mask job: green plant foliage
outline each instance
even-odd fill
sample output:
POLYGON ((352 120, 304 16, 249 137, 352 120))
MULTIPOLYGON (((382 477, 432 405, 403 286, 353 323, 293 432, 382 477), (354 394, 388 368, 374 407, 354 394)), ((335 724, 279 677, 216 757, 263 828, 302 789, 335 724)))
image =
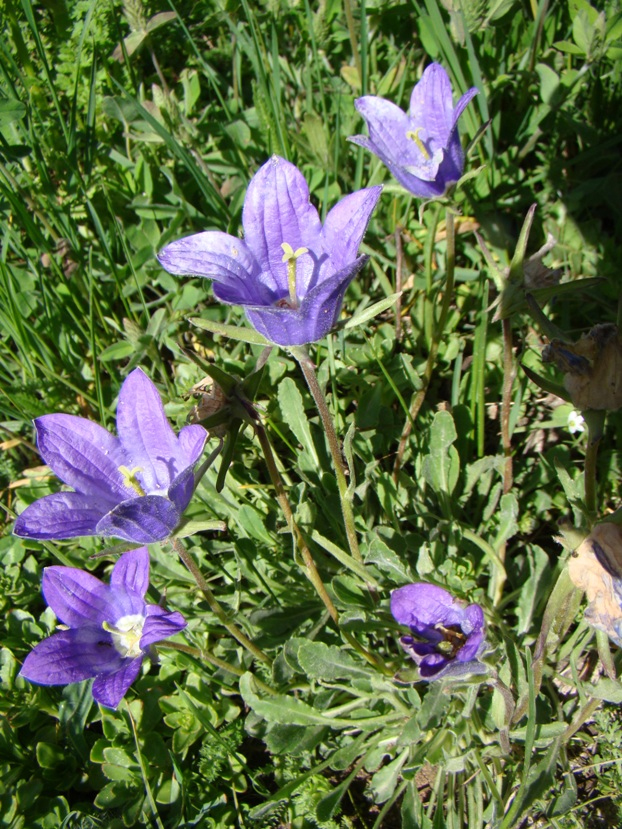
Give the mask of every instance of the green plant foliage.
MULTIPOLYGON (((323 1, 302 0, 125 2, 0 0, 0 290, 0 486, 4 515, 0 544, 0 828, 27 829, 292 827, 296 829, 507 829, 524 826, 598 829, 621 824, 620 649, 592 625, 566 565, 596 522, 620 520, 622 414, 574 413, 561 370, 541 357, 550 338, 562 349, 602 323, 620 323, 622 16, 618 2, 485 0, 323 1), (187 629, 157 648, 115 712, 94 704, 89 683, 39 687, 18 676, 25 655, 59 628, 39 589, 45 566, 79 567, 106 579, 123 545, 100 537, 38 542, 11 535, 14 516, 61 486, 37 452, 32 419, 55 411, 87 418, 113 429, 120 384, 139 365, 156 382, 175 430, 198 418, 209 430, 209 459, 175 543, 152 544, 149 601, 184 613, 187 629), (334 332, 307 350, 327 412, 318 409, 301 352, 272 348, 236 307, 215 302, 208 280, 170 276, 155 257, 168 242, 202 230, 241 234, 243 199, 251 177, 274 152, 299 166, 322 218, 340 198, 363 186, 385 185, 360 251, 371 259, 349 288, 334 332), (457 98, 473 85, 481 90, 459 120, 466 175, 444 199, 426 204, 403 191, 377 159, 345 139, 364 130, 353 101, 363 95, 380 95, 407 109, 412 88, 431 60, 446 67, 457 98), (390 614, 391 591, 416 582, 432 583, 485 610, 487 644, 475 669, 450 680, 426 682, 399 642, 407 632, 390 614), (200 584, 177 554, 180 546, 205 579, 200 584), (327 413, 336 428, 337 451, 326 428, 327 413)), ((592 572, 619 608, 619 561, 614 554, 592 572)))

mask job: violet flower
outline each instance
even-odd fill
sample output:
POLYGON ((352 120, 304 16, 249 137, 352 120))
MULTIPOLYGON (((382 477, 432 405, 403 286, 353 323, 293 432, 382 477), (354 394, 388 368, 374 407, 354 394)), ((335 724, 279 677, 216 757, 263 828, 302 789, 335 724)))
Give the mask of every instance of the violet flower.
POLYGON ((135 369, 126 379, 120 390, 117 411, 118 438, 96 423, 80 417, 64 414, 45 415, 34 420, 39 450, 44 461, 60 479, 76 491, 63 491, 45 496, 27 507, 17 518, 13 532, 20 537, 36 539, 62 539, 86 535, 112 536, 138 543, 149 543, 166 539, 177 527, 194 491, 194 467, 203 450, 208 432, 200 425, 187 425, 176 436, 168 422, 156 387, 141 369, 135 369))
POLYGON ((302 345, 322 339, 337 322, 346 288, 367 261, 368 256, 358 256, 358 251, 371 214, 379 197, 381 188, 374 187, 349 194, 330 210, 322 227, 317 210, 310 203, 307 183, 298 169, 283 158, 274 156, 259 169, 249 184, 245 199, 242 218, 244 240, 219 231, 208 231, 192 235, 167 245, 158 256, 161 265, 172 274, 206 277, 214 281, 213 293, 220 302, 242 306, 251 325, 270 341, 282 346, 302 345))
POLYGON ((19 675, 32 682, 43 685, 63 685, 94 678, 92 693, 95 700, 106 707, 116 708, 132 683, 138 676, 143 658, 154 643, 176 634, 187 626, 180 612, 170 612, 155 604, 147 604, 144 599, 149 583, 149 556, 146 546, 122 554, 113 568, 109 584, 104 583, 89 573, 76 568, 57 566, 45 567, 41 587, 46 601, 66 629, 60 630, 37 645, 25 660, 19 675))
POLYGON ((426 583, 415 583, 396 589, 391 596, 391 612, 398 623, 409 627, 412 635, 401 636, 400 642, 405 651, 417 664, 422 679, 432 680, 450 677, 459 678, 470 674, 485 673, 488 669, 477 660, 487 646, 484 638, 485 624, 483 610, 478 604, 471 604, 465 607, 447 591, 442 588, 426 583))
POLYGON ((445 68, 434 63, 427 67, 411 95, 409 112, 405 113, 394 103, 377 96, 365 96, 355 100, 355 106, 367 123, 369 137, 358 135, 347 139, 375 153, 404 188, 418 197, 431 198, 444 195, 449 185, 459 180, 464 170, 464 156, 457 127, 458 120, 469 102, 478 92, 477 88, 471 88, 462 96, 454 108, 451 84, 445 68))

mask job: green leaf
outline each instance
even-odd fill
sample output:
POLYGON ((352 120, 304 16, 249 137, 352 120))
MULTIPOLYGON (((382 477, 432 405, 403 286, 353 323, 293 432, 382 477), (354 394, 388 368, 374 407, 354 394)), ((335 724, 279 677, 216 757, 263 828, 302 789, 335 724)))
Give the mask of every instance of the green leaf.
POLYGON ((570 397, 562 385, 540 375, 521 363, 521 367, 524 372, 531 381, 544 391, 555 395, 571 403, 570 397))
POLYGON ((458 437, 452 415, 447 411, 438 411, 435 416, 431 427, 430 438, 430 453, 425 456, 423 464, 423 474, 426 481, 435 492, 451 495, 458 480, 460 465, 458 453, 452 445, 458 437))
POLYGON ((135 353, 135 347, 131 342, 125 341, 120 341, 110 345, 106 348, 98 355, 98 359, 103 362, 110 361, 123 360, 135 353))
POLYGON ((6 99, 0 101, 0 128, 6 126, 14 121, 22 118, 26 115, 27 109, 25 105, 21 101, 14 99, 6 99))
POLYGON ((354 768, 347 778, 338 785, 330 792, 321 798, 316 807, 316 814, 320 822, 325 822, 331 820, 350 785, 359 772, 363 763, 362 759, 354 768))
POLYGON ((579 56, 585 56, 585 51, 575 44, 564 40, 553 43, 553 47, 563 52, 579 56))
POLYGON ((98 808, 107 809, 118 808, 125 805, 129 801, 136 797, 136 788, 120 781, 114 781, 105 785, 99 792, 95 798, 95 804, 98 808))
POLYGON ((396 585, 410 583, 416 580, 413 575, 410 569, 396 553, 377 535, 373 535, 365 553, 365 563, 374 565, 384 572, 396 585))
POLYGON ((284 420, 292 431, 303 448, 310 457, 317 468, 321 467, 320 462, 314 446, 308 419, 305 410, 302 396, 295 382, 291 378, 287 377, 280 382, 278 389, 278 396, 279 404, 284 420))
POLYGON ((298 649, 298 661, 304 672, 312 678, 329 681, 346 678, 367 678, 371 676, 367 668, 356 663, 349 653, 336 646, 329 646, 323 643, 306 640, 301 643, 298 649))
POLYGON ((351 555, 340 548, 331 541, 320 534, 317 530, 313 530, 311 537, 314 542, 331 555, 345 567, 349 569, 360 577, 367 583, 375 587, 379 586, 378 582, 371 576, 366 568, 357 561, 353 559, 351 555))
POLYGON ((185 538, 201 532, 226 532, 227 526, 224 521, 216 520, 189 520, 182 524, 175 534, 179 538, 185 538))
POLYGON ((614 704, 618 704, 622 703, 622 683, 606 677, 601 679, 594 685, 588 685, 584 686, 585 690, 589 692, 594 698, 603 700, 614 704))
POLYGON ((252 328, 240 327, 197 317, 188 318, 188 322, 202 329, 218 335, 250 344, 267 346, 272 344, 266 338, 252 328))
POLYGON ((508 540, 518 532, 518 525, 517 521, 518 515, 518 503, 514 493, 508 493, 502 496, 500 503, 498 531, 493 546, 496 551, 508 540))
POLYGON ((129 782, 137 779, 140 775, 140 768, 138 762, 124 750, 115 746, 111 746, 103 749, 105 761, 102 765, 102 771, 110 781, 116 781, 129 782))
POLYGON ((356 313, 344 323, 344 329, 349 329, 362 324, 382 313, 396 303, 402 292, 398 292, 390 295, 387 297, 356 313))
POLYGON ((374 802, 379 803, 385 802, 390 798, 394 791, 400 778, 400 773, 410 753, 410 748, 405 748, 399 756, 375 773, 371 781, 371 787, 374 797, 374 802))
POLYGON ((161 12, 154 15, 149 19, 146 25, 146 30, 150 33, 170 21, 177 17, 177 13, 173 11, 161 12))
POLYGON ((240 679, 240 691, 245 702, 256 714, 269 722, 304 726, 317 725, 329 726, 333 728, 353 728, 357 720, 335 717, 331 717, 328 711, 320 711, 296 698, 277 694, 262 699, 255 693, 253 675, 247 671, 240 679))
POLYGON ((44 769, 53 769, 67 760, 65 753, 62 749, 55 745, 45 742, 39 742, 36 746, 36 755, 39 766, 44 769))
POLYGON ((552 106, 558 102, 558 92, 560 85, 560 80, 558 75, 552 68, 545 64, 540 63, 536 65, 535 69, 540 79, 540 97, 545 104, 552 106))

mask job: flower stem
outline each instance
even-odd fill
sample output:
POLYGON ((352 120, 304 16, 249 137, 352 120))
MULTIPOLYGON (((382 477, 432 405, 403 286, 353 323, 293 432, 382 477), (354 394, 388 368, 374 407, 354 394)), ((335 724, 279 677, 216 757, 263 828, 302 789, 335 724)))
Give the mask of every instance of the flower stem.
POLYGON ((225 611, 213 594, 203 575, 190 555, 178 539, 172 538, 170 542, 184 564, 190 572, 213 612, 221 623, 237 641, 258 659, 266 664, 271 665, 271 659, 246 636, 239 628, 230 621, 225 611))
MULTIPOLYGON (((531 665, 531 691, 536 697, 539 692, 543 676, 547 647, 552 648, 553 634, 558 642, 575 619, 578 606, 576 599, 578 592, 569 575, 568 568, 564 565, 550 594, 543 616, 541 628, 536 644, 531 665)), ((530 694, 528 689, 517 702, 513 718, 513 723, 518 723, 528 710, 530 694)))
POLYGON ((282 479, 278 470, 271 445, 265 429, 259 421, 254 421, 253 425, 262 449, 270 477, 290 532, 293 536, 303 558, 306 574, 333 620, 338 624, 338 613, 322 581, 311 553, 299 528, 295 521, 292 509, 282 479))
POLYGON ((208 651, 179 643, 166 641, 158 644, 158 650, 165 649, 175 650, 195 657, 198 659, 237 676, 242 676, 246 671, 212 655, 208 651))
MULTIPOLYGON (((446 274, 445 285, 438 323, 433 328, 430 341, 428 356, 421 380, 422 384, 420 389, 415 396, 410 407, 409 414, 401 434, 393 470, 393 480, 397 482, 408 440, 414 424, 426 396, 433 373, 441 337, 445 327, 454 290, 455 264, 455 236, 454 213, 449 206, 446 212, 446 274)), ((428 294, 431 294, 431 268, 429 278, 428 294)), ((435 221, 431 232, 433 233, 436 226, 435 221)), ((425 302, 431 301, 429 295, 425 302)))
MULTIPOLYGON (((292 509, 277 466, 269 439, 263 425, 256 420, 253 424, 262 448, 271 479, 290 531, 294 536, 304 561, 307 576, 312 583, 323 602, 328 613, 337 625, 339 623, 338 613, 321 579, 310 551, 298 526, 295 521, 292 509)), ((371 653, 348 632, 341 629, 342 635, 350 645, 372 665, 386 675, 391 675, 391 672, 378 657, 371 653)))
POLYGON ((147 771, 141 749, 136 726, 131 710, 130 704, 124 700, 132 730, 136 748, 136 755, 140 768, 146 795, 155 823, 159 829, 165 829, 158 812, 157 807, 149 781, 147 771))
MULTIPOLYGON (((175 650, 187 654, 227 672, 239 677, 243 676, 247 671, 210 654, 208 651, 179 643, 173 642, 163 642, 158 644, 158 650, 163 649, 175 650)), ((273 695, 277 694, 277 692, 254 675, 253 679, 258 686, 267 693, 273 695)))
POLYGON ((363 69, 360 54, 356 32, 355 23, 350 0, 344 0, 344 8, 349 36, 354 60, 362 90, 364 91, 363 69))
POLYGON ((596 711, 602 704, 603 700, 599 699, 593 698, 582 707, 579 713, 562 734, 561 737, 562 744, 567 744, 577 731, 590 720, 596 711))
POLYGON ((394 233, 396 252, 396 266, 395 289, 397 296, 395 304, 395 338, 396 342, 400 342, 402 331, 401 315, 402 311, 402 281, 403 259, 402 228, 397 226, 394 233))
MULTIPOLYGON (((509 318, 504 318, 502 322, 503 342, 503 381, 501 407, 501 439, 504 458, 503 477, 503 495, 507 494, 511 491, 513 484, 513 463, 510 427, 510 414, 512 403, 512 391, 514 379, 513 340, 511 322, 509 318)), ((495 570, 491 590, 493 605, 498 605, 501 599, 506 579, 505 568, 495 570)), ((503 541, 498 550, 498 556, 502 564, 505 565, 507 542, 503 541)))
POLYGON ((603 434, 606 412, 599 410, 586 410, 582 412, 587 426, 587 444, 585 454, 584 481, 585 504, 590 523, 597 517, 597 482, 596 477, 598 448, 603 434))
POLYGON ((348 487, 345 467, 341 447, 329 409, 323 392, 319 384, 313 363, 305 349, 299 346, 289 348, 291 352, 298 361, 315 402, 327 437, 336 477, 344 523, 350 551, 353 558, 362 564, 363 560, 358 542, 352 505, 352 495, 348 487))
POLYGON ((513 465, 510 426, 510 415, 512 400, 512 389, 514 377, 513 352, 513 340, 510 318, 502 319, 503 341, 503 384, 501 408, 501 434, 504 457, 503 484, 503 494, 509 493, 513 485, 513 465))

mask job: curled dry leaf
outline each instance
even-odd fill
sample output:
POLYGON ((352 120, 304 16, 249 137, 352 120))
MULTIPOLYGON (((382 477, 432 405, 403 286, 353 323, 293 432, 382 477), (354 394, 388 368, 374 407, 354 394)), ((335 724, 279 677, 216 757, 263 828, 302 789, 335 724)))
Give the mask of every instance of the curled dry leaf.
POLYGON ((587 409, 602 410, 616 410, 622 407, 622 345, 617 326, 610 324, 603 324, 595 326, 575 343, 568 344, 555 339, 544 349, 542 357, 544 362, 554 362, 565 374, 564 385, 572 400, 573 405, 582 412, 587 409))
POLYGON ((569 561, 568 570, 571 579, 575 586, 584 591, 589 604, 584 616, 592 626, 605 632, 617 644, 622 647, 622 527, 612 523, 603 523, 595 526, 591 534, 583 541, 569 561))

